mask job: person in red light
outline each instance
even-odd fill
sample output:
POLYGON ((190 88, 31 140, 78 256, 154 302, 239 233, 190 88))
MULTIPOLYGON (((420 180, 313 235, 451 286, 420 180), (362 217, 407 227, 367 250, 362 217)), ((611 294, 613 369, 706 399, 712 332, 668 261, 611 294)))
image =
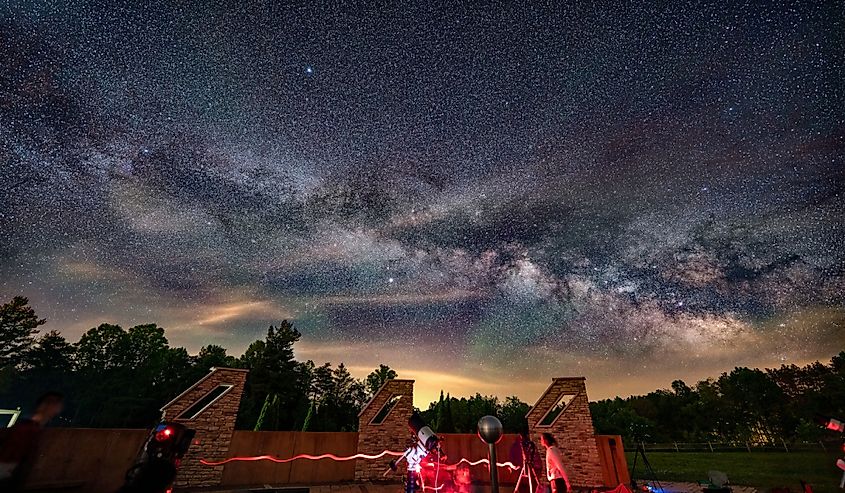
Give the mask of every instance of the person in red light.
POLYGON ((571 490, 571 486, 563 464, 561 453, 557 446, 556 438, 549 433, 542 433, 541 438, 541 443, 546 449, 546 459, 547 477, 550 483, 552 489, 552 493, 565 493, 571 490))
POLYGON ((43 427, 52 419, 60 414, 63 408, 64 401, 62 394, 55 392, 48 392, 40 397, 36 402, 35 412, 30 418, 19 420, 0 437, 0 491, 7 492, 19 491, 36 455, 36 451, 43 427))
POLYGON ((429 454, 421 463, 421 468, 420 475, 427 491, 430 488, 436 488, 442 485, 451 483, 451 478, 449 472, 450 468, 446 463, 447 459, 447 455, 429 454))
POLYGON ((472 489, 472 479, 470 467, 465 463, 461 463, 456 466, 455 470, 453 484, 454 482, 454 491, 457 493, 471 493, 472 489))

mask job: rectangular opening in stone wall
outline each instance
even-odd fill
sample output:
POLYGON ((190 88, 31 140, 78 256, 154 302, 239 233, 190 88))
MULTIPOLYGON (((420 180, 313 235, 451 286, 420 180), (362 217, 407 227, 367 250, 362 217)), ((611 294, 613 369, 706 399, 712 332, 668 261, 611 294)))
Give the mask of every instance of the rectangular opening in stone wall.
POLYGON ((0 409, 0 428, 11 427, 15 424, 21 412, 20 408, 15 409, 0 409))
POLYGON ((370 424, 378 425, 383 423, 386 418, 403 396, 402 394, 394 394, 389 398, 378 412, 370 422, 370 424))
POLYGON ((578 394, 563 394, 554 406, 552 406, 543 418, 539 421, 538 426, 543 426, 548 427, 552 425, 576 396, 578 394))
POLYGON ((176 419, 188 420, 192 420, 196 418, 212 404, 233 388, 233 385, 228 384, 226 385, 220 385, 213 389, 176 417, 176 419))

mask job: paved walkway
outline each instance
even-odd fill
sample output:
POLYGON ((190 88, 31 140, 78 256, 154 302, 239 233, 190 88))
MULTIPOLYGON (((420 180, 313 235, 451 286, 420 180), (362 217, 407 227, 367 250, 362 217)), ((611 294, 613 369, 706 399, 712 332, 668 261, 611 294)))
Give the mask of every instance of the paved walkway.
POLYGON ((297 490, 310 493, 400 493, 404 490, 401 484, 382 484, 360 483, 351 483, 347 484, 330 484, 310 486, 306 485, 285 485, 273 487, 269 485, 244 488, 222 490, 218 489, 191 489, 190 491, 213 493, 241 493, 264 492, 270 493, 275 492, 289 492, 296 493, 297 490))
POLYGON ((340 484, 338 485, 332 485, 312 486, 309 493, 402 493, 403 487, 398 484, 340 484))
MULTIPOLYGON (((401 493, 403 489, 400 484, 349 483, 351 484, 339 484, 308 486, 299 486, 303 490, 308 489, 308 493, 401 493)), ((696 483, 675 482, 661 481, 664 493, 702 493, 702 487, 696 483)), ((257 486, 246 489, 222 490, 214 490, 213 493, 242 493, 288 491, 295 493, 297 486, 287 486, 271 487, 269 485, 264 488, 257 486)), ((757 493, 757 489, 752 487, 738 486, 732 486, 733 493, 757 493)), ((499 492, 510 493, 511 486, 502 486, 499 492)), ((479 491, 488 491, 490 487, 480 487, 479 491)))
MULTIPOLYGON (((696 483, 660 481, 664 493, 702 493, 702 487, 696 483)), ((753 487, 731 485, 732 493, 757 493, 757 489, 753 487)))

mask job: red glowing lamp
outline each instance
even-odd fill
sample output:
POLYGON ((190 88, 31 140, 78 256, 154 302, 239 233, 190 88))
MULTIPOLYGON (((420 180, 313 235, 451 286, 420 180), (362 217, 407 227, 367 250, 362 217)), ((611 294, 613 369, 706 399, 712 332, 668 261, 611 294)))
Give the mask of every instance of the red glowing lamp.
POLYGON ((840 433, 845 432, 845 422, 832 418, 830 418, 826 424, 826 428, 829 430, 840 432, 840 433))
POLYGON ((165 428, 157 432, 155 436, 156 441, 161 442, 167 441, 172 438, 173 433, 173 429, 169 427, 165 427, 165 428))

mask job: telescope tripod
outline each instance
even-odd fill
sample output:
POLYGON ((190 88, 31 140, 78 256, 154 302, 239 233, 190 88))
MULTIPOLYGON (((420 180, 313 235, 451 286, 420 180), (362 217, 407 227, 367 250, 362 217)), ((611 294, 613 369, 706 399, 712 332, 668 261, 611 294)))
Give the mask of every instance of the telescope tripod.
POLYGON ((539 480, 534 465, 536 450, 532 442, 528 442, 528 446, 524 441, 522 444, 522 467, 516 484, 514 489, 514 493, 519 493, 523 480, 523 479, 527 480, 529 488, 529 493, 534 493, 539 486, 539 480))
POLYGON ((539 480, 533 466, 528 464, 528 463, 524 461, 516 484, 514 489, 514 493, 519 493, 523 479, 527 480, 529 487, 529 493, 534 493, 536 488, 539 486, 539 480))
MULTIPOLYGON (((659 490, 663 492, 663 488, 658 479, 652 467, 645 454, 645 448, 642 442, 639 442, 635 451, 634 456, 633 464, 630 475, 631 481, 631 486, 633 491, 637 491, 638 487, 636 479, 636 474, 638 457, 642 457, 642 462, 645 469, 650 474, 652 483, 656 485, 659 490)), ((646 484, 648 484, 648 480, 646 480, 646 484)))

